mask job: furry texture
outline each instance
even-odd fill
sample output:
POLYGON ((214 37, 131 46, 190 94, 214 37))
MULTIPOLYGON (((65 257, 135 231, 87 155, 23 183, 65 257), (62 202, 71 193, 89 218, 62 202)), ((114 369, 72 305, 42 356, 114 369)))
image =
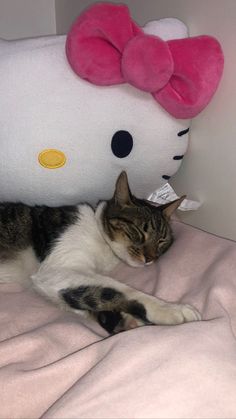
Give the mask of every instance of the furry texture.
POLYGON ((177 324, 185 321, 198 320, 200 317, 196 310, 189 306, 170 304, 144 294, 114 280, 108 274, 117 264, 121 260, 130 266, 143 267, 155 261, 172 243, 172 233, 168 220, 171 214, 178 206, 184 197, 164 206, 156 207, 133 196, 130 191, 126 174, 122 172, 117 181, 115 192, 112 200, 100 202, 95 211, 86 204, 75 207, 63 207, 59 208, 37 207, 32 208, 22 204, 2 204, 0 208, 0 234, 1 250, 5 256, 1 266, 1 278, 8 280, 9 276, 13 279, 19 275, 27 279, 32 275, 34 286, 39 292, 56 303, 79 313, 92 315, 108 332, 124 330, 145 324, 177 324))
POLYGON ((76 20, 67 37, 66 50, 69 63, 76 74, 94 84, 104 86, 123 83, 129 83, 137 88, 151 93, 157 102, 168 112, 176 118, 188 119, 197 115, 208 104, 216 89, 222 76, 223 66, 223 54, 219 43, 214 37, 202 36, 165 42, 156 36, 146 34, 132 21, 127 6, 104 3, 99 3, 90 7, 76 20))
POLYGON ((223 239, 178 222, 173 222, 172 227, 176 241, 173 247, 156 263, 147 268, 137 269, 122 264, 112 273, 117 279, 150 294, 172 301, 190 302, 202 312, 204 321, 185 324, 179 327, 143 327, 105 339, 107 333, 88 320, 77 321, 76 314, 63 313, 35 294, 24 290, 16 284, 2 284, 0 296, 1 328, 1 362, 0 377, 2 418, 103 418, 236 418, 235 390, 236 386, 236 313, 235 306, 236 284, 236 242, 223 239))
MULTIPOLYGON (((14 41, 0 41, 0 142, 1 146, 0 161, 0 202, 23 202, 30 205, 46 205, 50 206, 73 205, 79 202, 87 202, 95 206, 101 195, 101 184, 103 198, 108 200, 113 192, 113 185, 119 173, 124 169, 128 172, 133 194, 145 199, 175 174, 182 163, 182 158, 177 160, 176 156, 184 156, 187 150, 190 121, 172 117, 151 95, 131 85, 131 78, 144 82, 143 77, 148 74, 148 89, 158 88, 156 82, 165 83, 169 65, 169 55, 174 58, 177 72, 159 93, 158 100, 162 100, 165 88, 170 93, 163 100, 171 108, 173 98, 178 109, 191 109, 192 105, 200 108, 201 102, 197 103, 199 91, 207 93, 214 66, 217 75, 218 67, 213 65, 219 49, 204 57, 207 69, 205 85, 195 89, 193 81, 197 76, 200 51, 194 47, 201 44, 201 49, 209 42, 208 38, 190 45, 187 41, 187 27, 177 19, 163 19, 150 22, 140 29, 132 20, 125 6, 111 5, 107 3, 103 6, 96 5, 92 7, 106 8, 103 19, 91 8, 81 15, 81 25, 76 25, 67 38, 74 42, 72 48, 76 57, 87 60, 86 67, 89 71, 100 71, 100 75, 107 75, 112 66, 100 69, 94 57, 97 47, 102 44, 118 63, 124 60, 130 83, 105 86, 95 85, 78 76, 69 65, 65 52, 66 36, 41 37, 37 39, 14 41), (133 66, 136 52, 141 56, 137 65, 133 66), (142 62, 147 49, 148 66, 142 62), (156 66, 164 71, 156 77, 156 66), (181 48, 173 43, 174 38, 178 40, 181 48), (181 78, 183 66, 187 76, 181 78), (193 60, 196 67, 196 75, 191 64, 193 60), (162 52, 160 61, 156 48, 162 52), (189 82, 190 90, 183 89, 189 82), (126 139, 119 135, 126 132, 126 139), (113 11, 119 17, 114 18, 113 11), (87 48, 91 42, 92 49, 87 48), (186 134, 179 137, 181 132, 186 134)), ((105 64, 107 56, 101 53, 98 58, 103 58, 105 64)))
MULTIPOLYGON (((95 205, 101 197, 101 186, 103 199, 109 199, 113 192, 114 184, 119 173, 123 170, 128 171, 133 193, 142 198, 146 198, 155 190, 161 186, 177 171, 181 164, 181 160, 174 160, 174 155, 185 155, 188 142, 188 133, 179 138, 178 133, 189 128, 190 121, 176 119, 170 116, 150 95, 127 84, 101 87, 90 83, 79 77, 73 72, 66 58, 65 51, 66 36, 51 36, 36 39, 0 42, 0 128, 0 202, 23 202, 30 205, 46 205, 51 206, 74 205, 81 201, 95 205), (63 157, 64 165, 60 166, 57 159, 50 160, 53 156, 50 150, 56 151, 63 157), (127 151, 128 140, 119 135, 124 131, 132 139, 133 147, 127 151), (122 153, 123 147, 127 148, 126 153, 122 153), (41 160, 46 158, 46 164, 41 160)), ((187 27, 178 20, 166 19, 148 25, 147 31, 157 31, 159 37, 182 38, 187 35, 187 27)))

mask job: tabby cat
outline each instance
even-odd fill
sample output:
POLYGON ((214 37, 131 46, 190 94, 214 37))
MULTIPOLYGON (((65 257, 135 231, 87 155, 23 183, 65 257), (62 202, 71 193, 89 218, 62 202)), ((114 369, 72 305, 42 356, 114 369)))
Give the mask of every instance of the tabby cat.
POLYGON ((161 324, 172 325, 201 319, 196 309, 188 305, 169 303, 134 289, 111 278, 108 274, 120 260, 134 267, 143 267, 152 263, 169 248, 173 240, 169 219, 171 215, 180 204, 184 197, 168 204, 157 207, 147 201, 138 199, 131 194, 126 173, 122 172, 118 178, 112 199, 99 202, 95 210, 86 204, 53 208, 42 206, 31 207, 20 203, 4 203, 0 205, 0 279, 5 280, 32 279, 34 287, 37 291, 54 302, 77 313, 91 316, 110 333, 114 333, 147 324, 161 324))

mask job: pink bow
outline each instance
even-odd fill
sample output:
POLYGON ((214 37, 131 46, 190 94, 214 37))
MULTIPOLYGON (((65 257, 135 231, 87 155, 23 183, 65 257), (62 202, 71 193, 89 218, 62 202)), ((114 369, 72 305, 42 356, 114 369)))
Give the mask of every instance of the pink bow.
POLYGON ((66 50, 68 60, 75 73, 84 79, 96 85, 105 86, 124 83, 128 83, 141 90, 151 93, 156 101, 168 112, 173 116, 177 118, 187 119, 196 116, 210 101, 219 83, 223 69, 223 54, 219 43, 214 37, 203 36, 165 41, 156 36, 145 34, 142 30, 130 17, 128 8, 124 5, 116 5, 108 3, 97 3, 85 11, 74 23, 67 37, 66 50))

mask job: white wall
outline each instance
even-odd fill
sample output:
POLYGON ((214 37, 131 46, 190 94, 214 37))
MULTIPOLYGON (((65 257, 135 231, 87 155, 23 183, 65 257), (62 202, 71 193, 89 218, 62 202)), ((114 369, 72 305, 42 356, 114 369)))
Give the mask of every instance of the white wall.
POLYGON ((15 39, 55 34, 56 32, 55 4, 55 0, 0 0, 0 38, 9 39, 15 39))
POLYGON ((89 6, 92 2, 91 0, 55 0, 56 15, 56 19, 57 33, 59 34, 63 34, 67 33, 69 28, 73 21, 80 13, 85 7, 89 6))
POLYGON ((179 193, 187 193, 188 197, 200 200, 204 205, 196 212, 186 213, 181 217, 184 221, 216 234, 236 240, 236 102, 236 0, 179 0, 175 1, 167 0, 159 0, 157 9, 160 16, 175 16, 183 20, 188 24, 191 35, 206 34, 216 36, 221 43, 225 57, 225 66, 223 78, 219 89, 210 105, 192 123, 190 147, 182 166, 172 183, 179 193))

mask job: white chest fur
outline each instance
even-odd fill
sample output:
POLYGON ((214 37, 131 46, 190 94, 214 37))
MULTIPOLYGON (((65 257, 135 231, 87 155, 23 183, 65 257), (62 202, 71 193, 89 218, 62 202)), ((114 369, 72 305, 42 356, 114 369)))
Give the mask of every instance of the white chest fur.
POLYGON ((58 268, 68 268, 76 270, 86 273, 91 272, 104 273, 110 271, 118 263, 119 259, 114 254, 109 246, 104 239, 99 228, 98 218, 100 214, 95 216, 93 209, 87 205, 83 205, 79 207, 79 218, 77 222, 69 227, 61 236, 54 247, 52 253, 47 257, 43 263, 43 265, 49 265, 58 268))

